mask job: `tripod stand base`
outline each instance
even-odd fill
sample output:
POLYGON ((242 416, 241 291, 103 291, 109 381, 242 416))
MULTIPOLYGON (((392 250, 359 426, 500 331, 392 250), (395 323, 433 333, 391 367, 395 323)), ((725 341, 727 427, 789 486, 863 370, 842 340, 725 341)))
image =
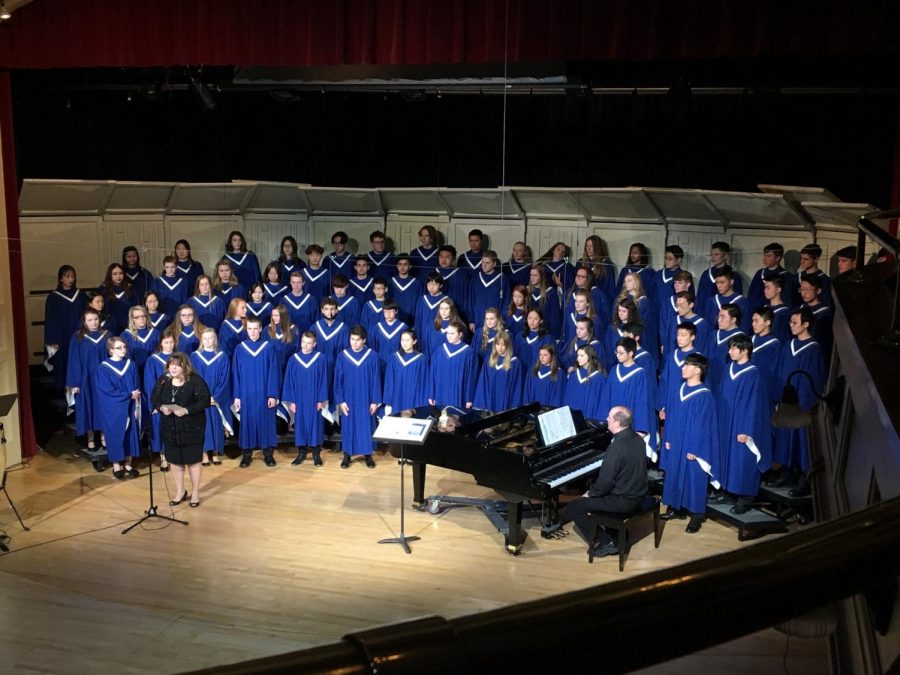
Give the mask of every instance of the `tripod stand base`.
POLYGON ((124 530, 122 532, 123 535, 128 533, 131 530, 148 520, 155 518, 169 521, 181 524, 187 526, 189 522, 172 517, 158 514, 156 506, 151 506, 144 516, 124 530))
POLYGON ((420 540, 420 537, 416 536, 403 536, 399 537, 382 539, 377 542, 379 544, 389 544, 393 543, 400 544, 407 554, 411 554, 411 550, 407 542, 420 540))

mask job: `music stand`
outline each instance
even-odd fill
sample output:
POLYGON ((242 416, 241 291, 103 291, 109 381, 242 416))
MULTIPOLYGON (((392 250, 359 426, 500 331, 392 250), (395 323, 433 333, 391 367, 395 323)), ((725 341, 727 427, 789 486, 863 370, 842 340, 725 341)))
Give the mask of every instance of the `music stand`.
MULTIPOLYGON (((0 459, 0 464, 2 464, 2 478, 0 478, 0 489, 6 497, 20 524, 24 531, 31 531, 24 523, 6 488, 7 472, 7 461, 5 428, 2 419, 9 415, 17 399, 17 394, 8 394, 0 396, 0 446, 2 446, 2 459, 0 459)), ((1 547, 8 551, 4 544, 0 543, 1 547)))
POLYGON ((408 555, 412 552, 408 542, 421 539, 417 536, 405 536, 405 474, 403 468, 408 463, 404 458, 403 448, 405 444, 423 445, 434 422, 432 416, 425 419, 386 416, 382 419, 373 435, 373 440, 399 445, 400 455, 398 462, 400 466, 400 500, 401 504, 400 521, 400 536, 380 540, 376 543, 383 544, 397 543, 401 545, 408 555))
MULTIPOLYGON (((150 505, 145 515, 121 532, 124 535, 134 528, 146 521, 153 518, 161 519, 185 525, 189 525, 188 521, 178 519, 171 516, 161 515, 157 513, 158 507, 154 504, 153 481, 153 461, 152 452, 148 444, 147 452, 148 456, 149 497, 150 505)), ((140 406, 140 401, 136 401, 136 405, 140 406)))

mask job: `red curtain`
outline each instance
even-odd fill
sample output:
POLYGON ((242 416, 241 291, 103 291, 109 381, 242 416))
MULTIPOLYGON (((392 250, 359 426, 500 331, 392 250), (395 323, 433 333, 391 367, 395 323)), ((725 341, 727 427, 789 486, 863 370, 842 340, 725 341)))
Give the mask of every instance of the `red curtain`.
POLYGON ((896 37, 900 32, 900 3, 888 0, 860 3, 855 0, 550 0, 77 0, 33 0, 0 27, 0 67, 27 68, 125 66, 158 66, 184 64, 295 66, 346 64, 402 65, 503 62, 505 52, 510 62, 737 57, 796 54, 856 54, 896 49, 896 37))

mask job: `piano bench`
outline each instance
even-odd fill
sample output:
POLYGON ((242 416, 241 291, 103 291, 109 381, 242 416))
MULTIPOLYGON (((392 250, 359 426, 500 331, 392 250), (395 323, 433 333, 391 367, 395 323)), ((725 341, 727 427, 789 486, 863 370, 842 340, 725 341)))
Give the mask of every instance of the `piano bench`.
POLYGON ((589 513, 592 534, 591 541, 591 551, 588 558, 588 563, 593 563, 593 544, 596 540, 601 527, 615 529, 618 533, 617 545, 619 552, 619 570, 623 571, 626 558, 630 550, 631 543, 630 536, 630 528, 632 521, 648 514, 652 514, 655 548, 659 548, 662 533, 660 515, 660 498, 647 495, 640 507, 629 513, 599 512, 589 513))

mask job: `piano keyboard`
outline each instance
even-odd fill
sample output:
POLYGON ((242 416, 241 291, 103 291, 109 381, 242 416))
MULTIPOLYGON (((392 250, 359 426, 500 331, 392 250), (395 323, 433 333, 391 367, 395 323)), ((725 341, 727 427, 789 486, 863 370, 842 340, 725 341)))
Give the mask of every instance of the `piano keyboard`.
POLYGON ((576 479, 600 468, 604 458, 594 456, 572 464, 568 464, 561 469, 546 476, 541 478, 539 482, 552 489, 576 479))

